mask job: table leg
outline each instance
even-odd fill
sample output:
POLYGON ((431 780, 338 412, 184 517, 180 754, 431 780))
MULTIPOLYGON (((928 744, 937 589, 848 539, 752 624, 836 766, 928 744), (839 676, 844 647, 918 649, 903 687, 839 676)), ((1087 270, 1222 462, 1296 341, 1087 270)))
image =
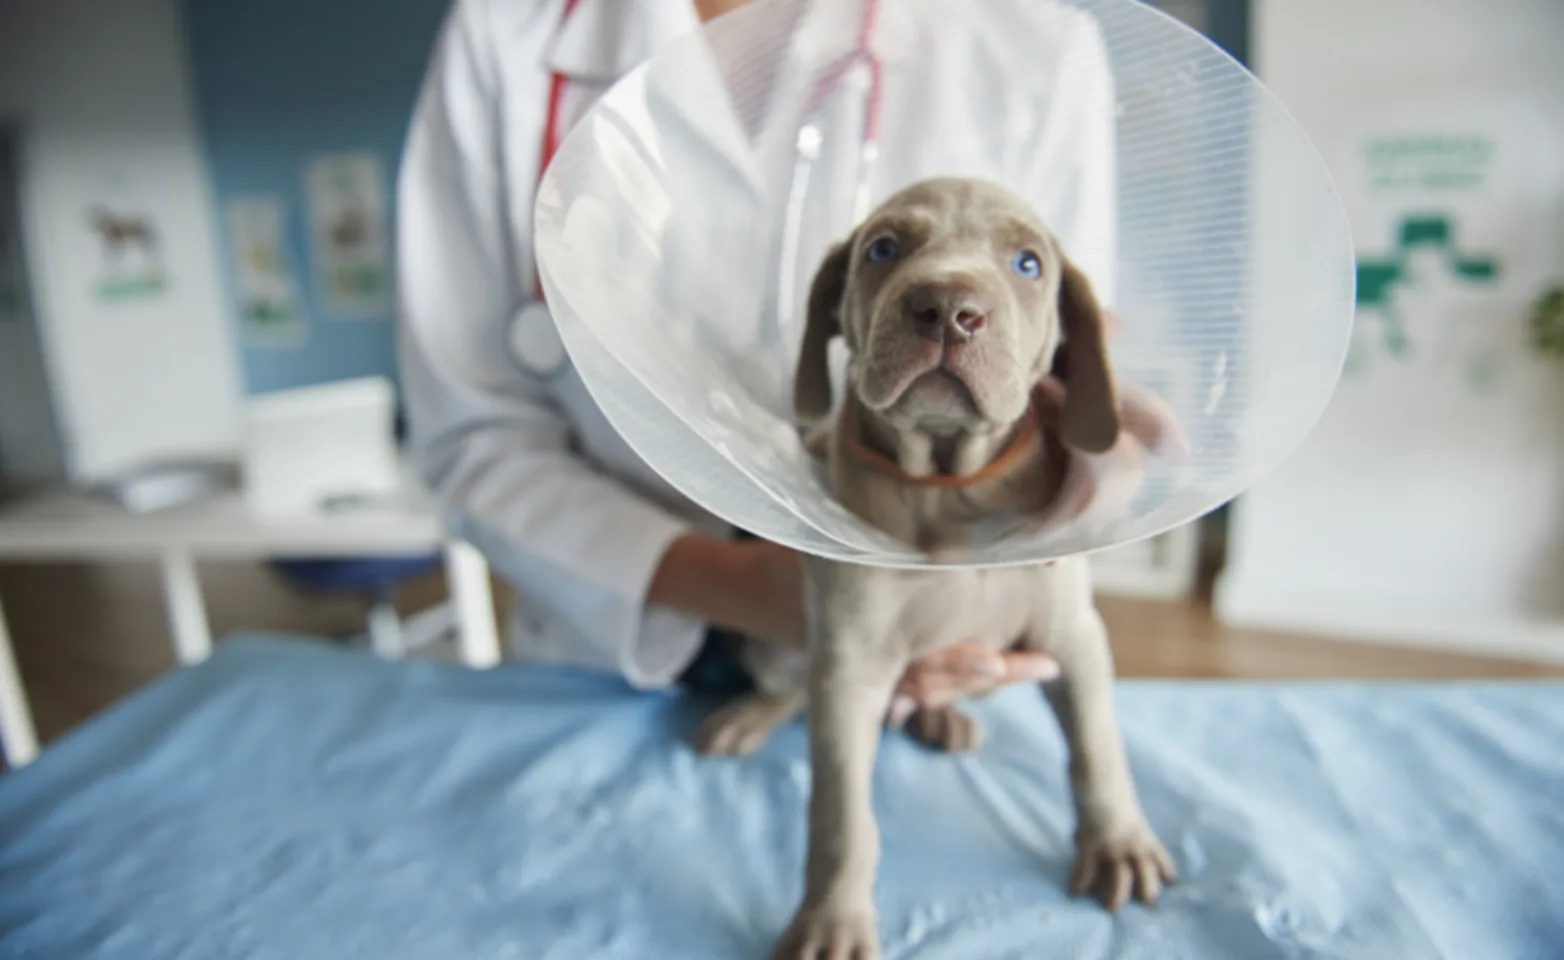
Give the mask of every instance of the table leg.
POLYGON ((213 642, 194 559, 188 552, 181 550, 170 550, 161 557, 162 582, 167 616, 169 620, 177 662, 183 665, 191 665, 200 662, 211 654, 213 642))
POLYGON ((473 667, 484 668, 496 665, 502 660, 487 563, 475 548, 465 542, 452 542, 445 548, 445 562, 448 588, 458 624, 458 641, 463 662, 473 667))
POLYGON ((6 762, 12 770, 29 763, 36 755, 38 750, 37 737, 19 670, 17 666, 2 608, 0 608, 0 744, 3 748, 6 762))

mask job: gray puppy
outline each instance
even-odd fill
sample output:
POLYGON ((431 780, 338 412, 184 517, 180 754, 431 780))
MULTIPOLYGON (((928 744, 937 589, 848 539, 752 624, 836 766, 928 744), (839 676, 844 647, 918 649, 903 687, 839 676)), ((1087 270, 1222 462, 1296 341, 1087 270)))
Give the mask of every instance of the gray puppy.
MULTIPOLYGON (((826 348, 839 335, 849 348, 848 393, 821 444, 834 496, 866 521, 937 556, 959 548, 972 522, 1000 513, 1041 516, 1060 491, 1071 449, 1101 453, 1119 442, 1120 420, 1100 312, 1088 282, 1026 202, 997 186, 974 180, 924 180, 890 198, 826 258, 814 280, 795 385, 795 407, 801 421, 821 421, 833 409, 826 348)), ((1108 909, 1118 909, 1132 893, 1149 904, 1175 876, 1171 860, 1146 823, 1132 784, 1113 709, 1111 656, 1084 558, 1000 569, 899 570, 847 564, 811 557, 804 561, 810 654, 793 656, 750 642, 742 653, 759 689, 713 713, 699 731, 697 746, 708 753, 744 754, 760 746, 774 728, 808 705, 813 779, 804 902, 772 956, 777 960, 868 960, 878 956, 873 888, 880 848, 869 787, 880 730, 898 679, 913 659, 972 638, 1050 653, 1061 665, 1061 678, 1044 688, 1070 746, 1070 771, 1078 823, 1071 892, 1094 890, 1108 909)), ((975 721, 953 707, 915 713, 909 729, 925 743, 951 750, 971 749, 979 740, 975 721)))

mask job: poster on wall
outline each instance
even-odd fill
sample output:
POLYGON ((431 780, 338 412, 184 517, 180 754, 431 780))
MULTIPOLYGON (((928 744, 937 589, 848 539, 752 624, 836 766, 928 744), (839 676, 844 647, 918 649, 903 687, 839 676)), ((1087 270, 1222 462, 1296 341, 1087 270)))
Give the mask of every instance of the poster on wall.
POLYGON ((1559 136, 1547 119, 1509 98, 1487 102, 1411 101, 1361 115, 1332 157, 1357 238, 1357 323, 1346 369, 1348 379, 1373 378, 1396 366, 1413 367, 1442 378, 1454 388, 1482 396, 1500 393, 1519 365, 1531 363, 1537 351, 1528 327, 1533 305, 1556 275, 1560 226, 1542 215, 1564 181, 1559 136))
POLYGON ((234 197, 228 204, 227 217, 235 263, 234 274, 244 337, 248 342, 268 346, 293 346, 303 342, 308 329, 297 281, 285 246, 285 214, 282 199, 275 196, 234 197))
POLYGON ((315 271, 326 309, 334 315, 347 318, 379 319, 388 315, 391 306, 392 284, 386 217, 385 181, 379 157, 367 152, 321 156, 307 164, 306 183, 315 271))
POLYGON ((154 299, 164 295, 169 282, 165 264, 164 235, 152 203, 133 181, 115 174, 106 177, 96 196, 83 211, 83 225, 92 235, 97 257, 91 274, 92 294, 100 303, 113 304, 154 299))

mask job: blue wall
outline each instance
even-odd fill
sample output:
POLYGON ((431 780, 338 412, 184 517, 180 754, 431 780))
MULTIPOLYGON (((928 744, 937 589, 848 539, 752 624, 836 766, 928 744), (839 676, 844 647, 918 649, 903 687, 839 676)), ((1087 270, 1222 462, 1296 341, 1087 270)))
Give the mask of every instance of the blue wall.
MULTIPOLYGON (((218 216, 223 217, 227 202, 237 195, 274 194, 286 203, 289 251, 305 297, 309 328, 303 343, 293 346, 244 343, 238 324, 239 309, 231 273, 226 277, 231 317, 241 349, 247 390, 252 394, 347 377, 394 373, 394 329, 390 314, 372 319, 345 319, 330 314, 312 272, 303 176, 308 159, 325 152, 371 150, 380 156, 391 192, 406 127, 448 0, 185 0, 185 23, 199 120, 215 185, 218 216)), ((226 223, 219 223, 225 269, 231 271, 232 253, 226 223)))
MULTIPOLYGON (((408 120, 438 28, 450 0, 184 0, 189 51, 199 120, 215 185, 218 216, 234 196, 253 194, 279 195, 286 205, 289 253, 305 297, 308 326, 305 342, 292 346, 244 342, 232 275, 226 276, 230 318, 241 347, 246 387, 252 394, 348 377, 394 373, 394 328, 389 315, 368 320, 334 317, 318 290, 311 263, 303 180, 306 161, 323 152, 372 150, 380 156, 391 191, 408 120)), ((1248 0, 1205 0, 1208 27, 1214 39, 1242 60, 1247 54, 1248 0)), ((231 271, 232 253, 226 223, 218 223, 225 271, 231 271)))

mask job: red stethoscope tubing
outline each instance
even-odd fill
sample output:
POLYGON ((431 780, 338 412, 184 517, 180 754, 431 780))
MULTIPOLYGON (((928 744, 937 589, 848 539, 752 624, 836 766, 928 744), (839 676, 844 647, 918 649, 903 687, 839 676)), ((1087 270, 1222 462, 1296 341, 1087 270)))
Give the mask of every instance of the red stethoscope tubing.
MULTIPOLYGON (((556 155, 563 136, 563 104, 568 82, 564 74, 554 71, 550 78, 546 116, 538 170, 538 182, 540 186, 548 167, 556 155)), ((562 29, 579 6, 580 0, 565 0, 560 23, 562 29)), ((534 294, 539 301, 545 301, 540 272, 534 267, 534 294)))
POLYGON ((872 53, 871 42, 879 7, 879 0, 865 0, 859 26, 859 31, 853 51, 841 59, 818 83, 809 103, 807 113, 815 110, 838 84, 855 63, 862 60, 869 69, 870 80, 866 106, 863 138, 865 143, 877 144, 880 133, 882 70, 880 60, 872 53))

